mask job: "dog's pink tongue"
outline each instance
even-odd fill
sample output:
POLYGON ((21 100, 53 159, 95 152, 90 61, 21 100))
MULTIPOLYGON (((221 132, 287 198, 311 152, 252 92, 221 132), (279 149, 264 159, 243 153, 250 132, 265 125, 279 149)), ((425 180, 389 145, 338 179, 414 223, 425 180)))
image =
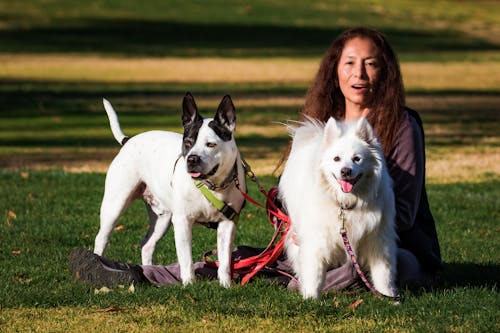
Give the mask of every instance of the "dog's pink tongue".
POLYGON ((190 176, 193 178, 197 178, 201 176, 201 173, 190 173, 190 176))
POLYGON ((339 185, 340 183, 343 192, 348 193, 352 191, 353 186, 350 182, 343 180, 339 180, 339 185))

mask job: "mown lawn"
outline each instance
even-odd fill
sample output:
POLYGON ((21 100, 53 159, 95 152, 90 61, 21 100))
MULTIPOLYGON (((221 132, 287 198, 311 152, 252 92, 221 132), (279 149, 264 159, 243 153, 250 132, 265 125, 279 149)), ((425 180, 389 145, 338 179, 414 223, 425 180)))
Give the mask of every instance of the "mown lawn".
MULTIPOLYGON (((87 1, 0 1, 0 210, 4 217, 0 222, 0 332, 90 332, 104 331, 246 332, 295 331, 306 332, 500 332, 498 277, 500 273, 500 137, 499 133, 500 41, 500 7, 493 1, 300 1, 139 1, 95 0, 87 1), (325 49, 337 33, 347 27, 361 24, 377 27, 386 33, 399 54, 408 93, 408 105, 421 113, 427 136, 427 179, 430 202, 437 224, 444 263, 441 282, 432 290, 402 291, 403 301, 398 307, 364 292, 327 294, 319 301, 303 301, 299 295, 259 278, 244 287, 236 285, 225 291, 214 281, 199 281, 186 289, 179 286, 158 288, 134 286, 103 293, 72 280, 67 269, 67 254, 72 247, 92 248, 98 225, 98 215, 106 167, 119 148, 112 136, 102 106, 102 97, 109 99, 117 109, 124 132, 132 134, 151 129, 180 130, 180 104, 185 91, 192 91, 202 113, 210 117, 224 93, 231 93, 237 109, 237 142, 266 188, 277 182, 272 172, 288 141, 283 122, 297 117, 305 92, 325 49)), ((137 201, 119 222, 124 227, 114 233, 107 255, 113 259, 140 262, 140 242, 147 228, 143 204, 137 201)), ((238 227, 236 244, 266 246, 272 231, 263 211, 248 203, 238 227)), ((216 245, 215 231, 196 227, 193 243, 195 259, 216 245)), ((156 263, 169 263, 176 260, 171 230, 157 248, 156 263)), ((250 184, 250 195, 262 200, 255 187, 250 184)))
MULTIPOLYGON (((245 287, 235 286, 225 291, 214 281, 200 281, 189 287, 136 287, 133 294, 125 288, 101 295, 94 289, 73 281, 68 273, 66 259, 69 249, 76 247, 91 248, 98 226, 98 210, 104 174, 75 174, 58 171, 4 172, 0 175, 2 183, 0 194, 16 217, 11 216, 1 225, 2 237, 1 255, 2 275, 0 290, 2 302, 0 321, 4 329, 59 331, 67 327, 77 331, 99 330, 99 323, 110 323, 115 330, 190 331, 210 331, 217 330, 246 331, 256 327, 261 331, 277 330, 336 331, 372 329, 376 331, 493 331, 498 328, 499 293, 496 285, 499 272, 498 200, 500 192, 498 180, 476 184, 461 183, 429 186, 430 199, 433 205, 445 263, 442 282, 433 290, 414 292, 402 291, 403 299, 401 306, 395 306, 386 300, 376 299, 367 292, 329 294, 320 301, 303 301, 300 296, 260 278, 245 287), (356 300, 363 300, 357 307, 356 300)), ((137 202, 125 215, 121 223, 124 228, 114 233, 108 255, 119 260, 140 262, 139 243, 146 229, 143 205, 137 202)), ((236 243, 264 246, 273 231, 260 209, 250 205, 245 210, 238 228, 236 243)), ((194 256, 199 259, 205 250, 215 248, 215 231, 200 227, 194 230, 194 256)), ((175 260, 172 231, 157 248, 156 263, 169 263, 175 260)), ((276 181, 271 177, 263 177, 264 186, 269 186, 276 181)), ((250 195, 259 198, 256 188, 252 185, 250 195)))

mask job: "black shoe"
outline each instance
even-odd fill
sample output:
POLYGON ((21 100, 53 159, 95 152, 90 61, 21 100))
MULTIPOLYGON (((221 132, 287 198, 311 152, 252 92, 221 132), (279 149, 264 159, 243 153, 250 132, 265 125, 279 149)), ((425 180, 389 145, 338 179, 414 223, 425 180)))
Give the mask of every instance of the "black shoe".
POLYGON ((83 249, 76 248, 71 251, 69 257, 69 269, 74 279, 90 284, 95 287, 107 287, 111 288, 120 285, 128 286, 133 283, 139 284, 148 282, 143 273, 142 269, 139 265, 135 265, 115 262, 83 249))

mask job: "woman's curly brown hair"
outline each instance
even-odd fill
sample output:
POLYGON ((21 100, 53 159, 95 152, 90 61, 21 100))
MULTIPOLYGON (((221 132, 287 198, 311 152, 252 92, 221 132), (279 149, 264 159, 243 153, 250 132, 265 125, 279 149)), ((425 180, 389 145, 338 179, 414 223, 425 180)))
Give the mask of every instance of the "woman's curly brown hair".
POLYGON ((323 58, 315 78, 305 97, 305 103, 301 115, 301 121, 306 116, 325 121, 332 117, 339 120, 343 120, 345 115, 345 99, 339 87, 337 75, 337 67, 345 44, 350 40, 357 37, 371 40, 378 50, 380 70, 378 83, 375 88, 374 96, 367 119, 373 127, 380 140, 386 157, 394 145, 395 138, 405 104, 405 95, 402 77, 398 60, 396 55, 383 34, 375 30, 362 27, 357 27, 342 32, 333 42, 323 58))

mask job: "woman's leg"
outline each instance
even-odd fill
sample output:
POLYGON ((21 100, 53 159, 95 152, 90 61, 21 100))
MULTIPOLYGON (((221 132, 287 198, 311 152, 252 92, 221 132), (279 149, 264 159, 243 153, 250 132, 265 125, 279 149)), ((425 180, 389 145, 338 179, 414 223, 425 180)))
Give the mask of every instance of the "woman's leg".
MULTIPOLYGON (((145 277, 149 283, 157 286, 168 285, 181 284, 180 267, 178 263, 175 263, 170 265, 165 266, 157 265, 145 265, 141 266, 143 273, 145 277)), ((196 278, 211 279, 217 279, 217 268, 206 265, 204 262, 195 262, 194 265, 194 270, 196 278)))
POLYGON ((398 285, 401 287, 418 287, 430 287, 435 281, 435 274, 430 273, 423 270, 418 260, 413 253, 407 250, 402 248, 398 248, 397 255, 397 275, 398 285))
MULTIPOLYGON (((97 255, 87 250, 78 248, 72 250, 69 256, 69 269, 75 279, 92 285, 98 287, 104 286, 111 287, 122 284, 141 283, 152 284, 157 286, 166 285, 172 285, 181 283, 180 271, 180 267, 178 263, 174 263, 166 266, 156 265, 141 265, 122 263, 114 261, 102 256, 97 255)), ((205 262, 196 262, 194 265, 194 271, 197 278, 208 279, 217 279, 217 268, 206 264, 205 262)), ((262 249, 240 246, 233 253, 233 259, 236 260, 249 257, 260 253, 262 249)))
MULTIPOLYGON (((354 267, 351 262, 348 262, 343 265, 334 269, 328 270, 326 274, 322 289, 323 292, 337 290, 342 290, 351 287, 356 287, 361 286, 358 275, 354 267)), ((300 289, 300 284, 298 280, 294 278, 290 280, 288 284, 287 289, 292 290, 296 290, 300 289)))

